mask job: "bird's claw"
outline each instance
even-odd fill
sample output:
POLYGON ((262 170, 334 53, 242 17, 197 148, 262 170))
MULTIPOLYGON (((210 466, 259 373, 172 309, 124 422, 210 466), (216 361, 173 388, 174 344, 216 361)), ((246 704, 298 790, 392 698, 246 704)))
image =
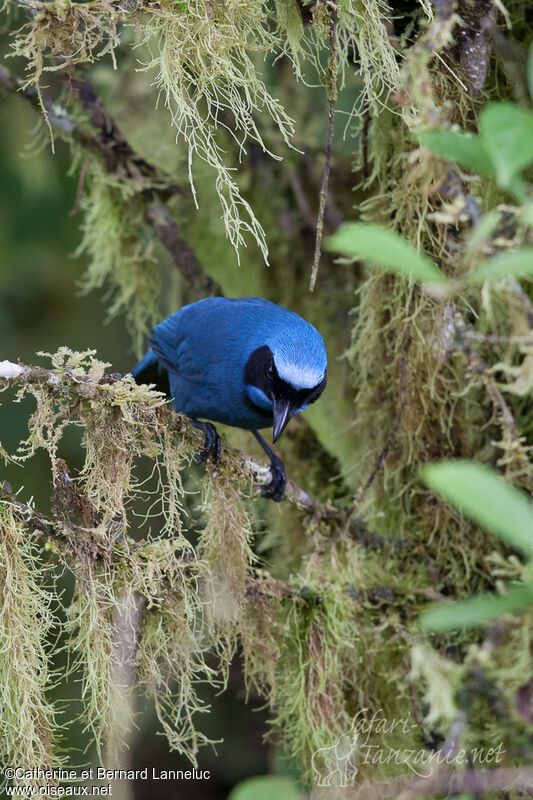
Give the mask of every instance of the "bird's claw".
POLYGON ((283 501, 287 480, 283 463, 280 459, 275 456, 271 460, 270 468, 271 474, 271 482, 261 488, 260 493, 263 497, 271 499, 277 502, 283 501))
POLYGON ((203 431, 205 436, 204 449, 200 452, 195 454, 194 459, 194 463, 199 464, 205 461, 211 456, 213 461, 217 462, 220 456, 221 448, 221 440, 214 425, 207 422, 199 422, 195 420, 191 420, 193 426, 203 431))

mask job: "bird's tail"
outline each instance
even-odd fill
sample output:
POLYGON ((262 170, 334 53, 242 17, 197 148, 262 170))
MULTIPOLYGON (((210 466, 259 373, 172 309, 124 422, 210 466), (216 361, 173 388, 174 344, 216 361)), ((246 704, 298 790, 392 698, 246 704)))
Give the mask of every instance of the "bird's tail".
POLYGON ((150 349, 131 371, 132 376, 138 384, 154 384, 156 389, 170 396, 170 389, 167 370, 161 366, 155 354, 150 349))

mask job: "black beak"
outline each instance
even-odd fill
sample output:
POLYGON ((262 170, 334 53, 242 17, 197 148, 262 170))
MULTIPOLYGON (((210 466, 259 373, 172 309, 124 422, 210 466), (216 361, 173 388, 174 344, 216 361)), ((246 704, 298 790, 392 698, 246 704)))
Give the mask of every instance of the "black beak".
POLYGON ((292 409, 290 400, 284 398, 282 399, 276 399, 274 396, 273 401, 273 415, 274 419, 273 430, 273 442, 275 443, 280 437, 289 421, 294 414, 294 410, 292 409))

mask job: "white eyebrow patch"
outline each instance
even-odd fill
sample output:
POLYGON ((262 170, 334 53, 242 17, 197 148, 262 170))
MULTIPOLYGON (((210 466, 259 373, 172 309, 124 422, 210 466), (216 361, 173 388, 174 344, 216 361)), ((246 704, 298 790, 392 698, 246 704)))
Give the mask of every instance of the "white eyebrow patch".
POLYGON ((310 365, 296 364, 290 361, 284 361, 277 353, 274 357, 275 365, 280 378, 290 384, 296 389, 312 389, 320 383, 324 376, 323 370, 315 368, 310 365))

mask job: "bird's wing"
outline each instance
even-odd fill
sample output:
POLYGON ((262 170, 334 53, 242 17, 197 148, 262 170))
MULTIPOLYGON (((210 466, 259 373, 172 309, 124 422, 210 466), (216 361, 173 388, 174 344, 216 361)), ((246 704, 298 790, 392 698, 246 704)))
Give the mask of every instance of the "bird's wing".
POLYGON ((192 349, 187 342, 190 337, 184 330, 181 312, 177 312, 155 327, 149 343, 159 362, 163 366, 171 373, 177 374, 182 378, 193 382, 203 380, 203 371, 199 369, 197 364, 193 364, 191 359, 192 349))
POLYGON ((143 358, 130 372, 138 384, 153 384, 157 390, 169 395, 170 391, 168 373, 164 366, 160 364, 157 357, 153 351, 148 351, 143 358))
POLYGON ((136 379, 141 377, 148 371, 157 366, 157 359, 152 351, 148 351, 140 361, 132 368, 131 372, 132 376, 136 379))

